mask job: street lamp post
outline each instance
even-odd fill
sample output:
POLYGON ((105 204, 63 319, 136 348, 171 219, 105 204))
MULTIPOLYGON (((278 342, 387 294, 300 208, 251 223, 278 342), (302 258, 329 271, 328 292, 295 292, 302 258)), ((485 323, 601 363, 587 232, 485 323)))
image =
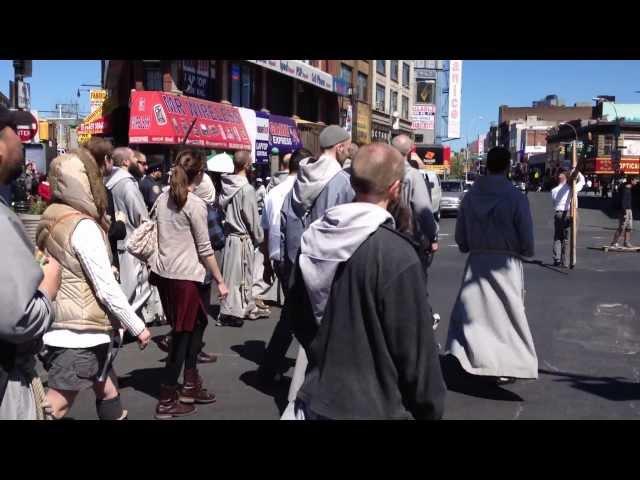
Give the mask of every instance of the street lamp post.
POLYGON ((578 201, 576 187, 576 175, 574 173, 577 168, 577 142, 578 136, 577 129, 569 123, 564 122, 559 124, 559 126, 568 126, 574 131, 574 139, 572 143, 572 164, 571 187, 571 210, 570 214, 572 223, 570 233, 570 268, 573 269, 577 261, 577 250, 576 246, 577 240, 577 214, 578 210, 577 205, 578 201))
POLYGON ((471 127, 467 130, 467 134, 465 136, 465 141, 466 145, 465 152, 466 153, 465 158, 465 175, 469 170, 469 149, 468 136, 469 130, 473 131, 473 128, 477 120, 484 120, 484 117, 480 116, 478 116, 472 120, 471 127))

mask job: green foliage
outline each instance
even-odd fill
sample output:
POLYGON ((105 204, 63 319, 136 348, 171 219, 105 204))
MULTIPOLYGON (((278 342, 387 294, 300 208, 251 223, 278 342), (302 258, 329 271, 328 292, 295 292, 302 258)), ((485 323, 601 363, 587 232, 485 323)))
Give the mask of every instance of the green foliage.
POLYGON ((450 177, 455 178, 464 178, 464 156, 460 154, 456 154, 451 157, 450 177))
POLYGON ((46 208, 47 208, 47 204, 43 201, 39 199, 39 200, 32 202, 28 213, 32 215, 42 215, 46 208))

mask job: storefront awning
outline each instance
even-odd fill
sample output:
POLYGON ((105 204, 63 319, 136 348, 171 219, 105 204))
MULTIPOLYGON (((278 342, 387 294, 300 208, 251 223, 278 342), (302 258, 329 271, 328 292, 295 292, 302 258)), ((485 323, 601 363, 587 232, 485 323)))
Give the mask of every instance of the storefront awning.
POLYGON ((242 149, 250 150, 252 146, 238 109, 232 106, 158 91, 134 91, 131 94, 129 129, 129 143, 134 144, 165 144, 170 145, 181 144, 191 125, 196 120, 193 127, 185 144, 210 148, 235 150, 242 149))

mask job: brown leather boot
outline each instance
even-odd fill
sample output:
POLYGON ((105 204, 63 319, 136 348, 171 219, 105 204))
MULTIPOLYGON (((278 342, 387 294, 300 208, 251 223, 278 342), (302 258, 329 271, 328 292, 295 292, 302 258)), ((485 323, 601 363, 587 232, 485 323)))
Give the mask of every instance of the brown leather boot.
POLYGON ((178 401, 178 386, 176 385, 171 386, 163 385, 161 387, 160 399, 156 408, 155 418, 161 420, 170 419, 174 417, 178 417, 190 415, 196 413, 196 406, 185 404, 178 401))
POLYGON ((206 389, 202 388, 202 379, 199 375, 197 369, 184 369, 184 384, 180 392, 179 400, 183 403, 190 404, 196 403, 205 404, 213 403, 217 400, 214 393, 208 393, 206 389))

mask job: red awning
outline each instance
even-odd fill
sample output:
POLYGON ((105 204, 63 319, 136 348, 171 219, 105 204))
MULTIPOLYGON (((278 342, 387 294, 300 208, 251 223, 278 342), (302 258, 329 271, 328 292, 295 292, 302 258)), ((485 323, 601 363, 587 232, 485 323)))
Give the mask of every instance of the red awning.
POLYGON ((131 94, 129 130, 129 143, 134 144, 181 144, 194 119, 196 120, 186 143, 190 145, 222 149, 251 149, 251 144, 237 107, 158 91, 134 91, 131 94))

